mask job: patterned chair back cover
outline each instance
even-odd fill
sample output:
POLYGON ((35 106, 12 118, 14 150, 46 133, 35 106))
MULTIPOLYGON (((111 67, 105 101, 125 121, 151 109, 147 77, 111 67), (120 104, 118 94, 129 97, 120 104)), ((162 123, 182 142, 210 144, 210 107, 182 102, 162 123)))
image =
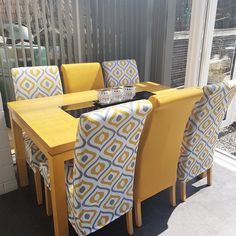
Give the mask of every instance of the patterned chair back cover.
POLYGON ((139 75, 137 65, 135 60, 133 59, 129 59, 125 60, 107 61, 106 61, 102 63, 102 67, 103 67, 105 81, 106 87, 114 87, 119 86, 132 85, 136 83, 139 83, 139 75))
MULTIPOLYGON (((59 95, 63 94, 63 91, 59 71, 57 66, 38 66, 34 67, 26 67, 12 68, 11 71, 15 92, 16 100, 21 100, 30 99, 49 96, 59 95)), ((23 133, 24 142, 25 144, 26 160, 29 165, 34 172, 39 167, 41 162, 43 162, 45 157, 42 153, 29 137, 28 137, 26 133, 23 133)))
POLYGON ((204 172, 212 166, 213 160, 214 150, 216 145, 221 124, 226 114, 228 107, 234 96, 236 92, 236 86, 234 81, 227 81, 229 82, 224 82, 205 86, 203 89, 203 95, 200 101, 196 103, 188 121, 184 134, 181 150, 181 154, 180 159, 178 165, 178 179, 183 182, 187 182, 200 174, 204 172))
POLYGON ((87 235, 101 228, 131 210, 133 205, 133 185, 136 156, 140 137, 147 114, 151 111, 152 107, 151 103, 147 100, 141 100, 110 107, 83 114, 80 118, 80 124, 78 129, 77 138, 75 146, 75 153, 73 175, 72 182, 73 180, 73 207, 68 206, 69 210, 69 219, 72 224, 79 235, 87 235))
POLYGON ((16 100, 22 100, 42 97, 58 95, 64 94, 63 93, 59 71, 57 66, 37 66, 35 67, 27 67, 11 68, 12 77, 15 91, 16 100))

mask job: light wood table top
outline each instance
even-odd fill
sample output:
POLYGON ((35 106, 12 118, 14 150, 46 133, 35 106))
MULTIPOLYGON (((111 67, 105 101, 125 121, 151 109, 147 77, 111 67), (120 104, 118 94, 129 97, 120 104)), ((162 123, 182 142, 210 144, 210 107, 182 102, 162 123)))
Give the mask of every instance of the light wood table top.
MULTIPOLYGON (((75 141, 77 128, 78 124, 78 120, 67 113, 60 108, 61 106, 75 104, 80 104, 82 108, 91 105, 92 101, 97 100, 97 91, 93 90, 89 91, 67 94, 57 96, 40 98, 35 99, 12 102, 8 103, 8 106, 11 111, 13 111, 13 115, 17 116, 26 127, 31 130, 36 139, 39 140, 46 150, 51 154, 57 154, 62 152, 66 150, 73 149, 75 141)), ((136 84, 136 91, 148 91, 156 93, 161 90, 165 90, 168 88, 151 82, 147 82, 143 83, 136 84)))

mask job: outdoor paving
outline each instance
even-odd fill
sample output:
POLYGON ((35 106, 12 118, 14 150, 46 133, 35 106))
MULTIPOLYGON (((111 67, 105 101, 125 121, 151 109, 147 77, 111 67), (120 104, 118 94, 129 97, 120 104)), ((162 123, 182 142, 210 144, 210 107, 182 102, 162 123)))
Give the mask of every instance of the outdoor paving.
POLYGON ((217 144, 217 148, 218 148, 231 154, 235 156, 236 156, 236 122, 233 123, 233 124, 229 126, 222 129, 219 135, 219 142, 217 144))

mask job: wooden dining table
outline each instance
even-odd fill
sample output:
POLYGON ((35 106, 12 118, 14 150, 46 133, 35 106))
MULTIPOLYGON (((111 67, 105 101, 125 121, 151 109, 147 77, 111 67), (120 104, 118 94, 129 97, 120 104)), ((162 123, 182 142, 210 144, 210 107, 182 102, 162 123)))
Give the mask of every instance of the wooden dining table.
MULTIPOLYGON (((38 98, 36 99, 16 101, 8 103, 11 121, 11 126, 14 144, 19 183, 21 187, 27 186, 29 182, 28 177, 24 145, 22 134, 23 131, 28 135, 46 157, 48 161, 50 179, 51 183, 52 213, 53 211, 54 230, 56 236, 65 236, 69 235, 66 195, 64 168, 65 161, 75 158, 73 153, 77 129, 79 119, 75 118, 61 108, 62 106, 75 105, 76 107, 85 108, 92 105, 90 104, 97 99, 97 91, 93 90, 67 94, 49 97, 38 98)), ((161 93, 169 90, 169 88, 152 82, 136 83, 136 91, 149 91, 155 93, 161 93)))

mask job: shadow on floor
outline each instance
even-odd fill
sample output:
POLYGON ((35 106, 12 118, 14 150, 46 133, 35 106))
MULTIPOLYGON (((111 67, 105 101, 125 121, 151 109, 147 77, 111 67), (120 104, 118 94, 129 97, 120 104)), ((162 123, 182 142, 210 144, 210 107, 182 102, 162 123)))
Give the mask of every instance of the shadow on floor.
MULTIPOLYGON (((45 205, 37 206, 33 183, 28 187, 22 188, 16 191, 0 196, 0 236, 15 236, 13 235, 22 236, 50 236, 54 234, 52 217, 47 217, 45 210, 45 205)), ((172 213, 176 209, 169 205, 169 192, 168 189, 143 202, 142 206, 143 226, 140 228, 135 227, 135 235, 144 236, 155 236, 165 231, 168 227, 168 221, 172 213)), ((125 217, 121 217, 107 226, 91 235, 92 236, 102 236, 112 234, 114 236, 128 235, 126 231, 125 217)), ((206 186, 205 184, 198 187, 192 186, 192 184, 187 184, 187 193, 188 197, 194 194, 206 186)), ((179 189, 177 183, 177 204, 181 204, 179 198, 179 189)), ((74 236, 76 233, 70 225, 70 236, 74 236)), ((30 177, 31 183, 33 182, 30 177)))

